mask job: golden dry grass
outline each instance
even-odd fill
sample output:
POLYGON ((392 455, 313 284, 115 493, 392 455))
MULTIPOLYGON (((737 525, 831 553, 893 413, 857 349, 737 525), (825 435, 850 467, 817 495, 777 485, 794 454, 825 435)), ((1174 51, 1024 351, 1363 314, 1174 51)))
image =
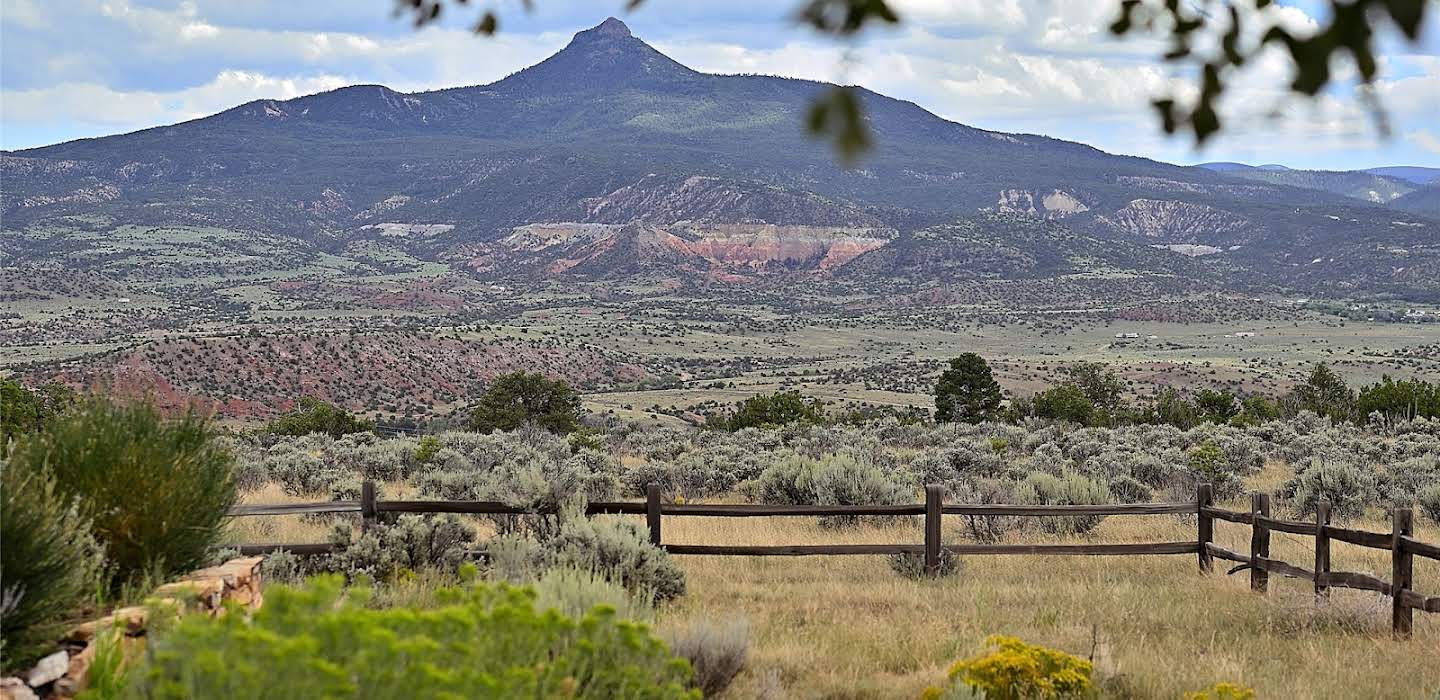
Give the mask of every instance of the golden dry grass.
MULTIPOLYGON (((779 686, 791 698, 912 698, 941 679, 952 660, 976 653, 989 634, 1009 634, 1094 659, 1108 696, 1170 699, 1224 680, 1255 687, 1259 698, 1432 698, 1440 689, 1440 616, 1416 611, 1414 639, 1393 641, 1389 632, 1389 599, 1372 593, 1336 589, 1325 606, 1315 605, 1310 582, 1272 576, 1268 596, 1251 592, 1248 571, 1226 576, 1230 563, 1216 560, 1214 575, 1200 576, 1194 554, 1138 557, 966 556, 960 575, 933 581, 912 581, 893 573, 885 557, 678 557, 688 576, 688 594, 660 610, 660 628, 682 626, 692 619, 748 618, 753 634, 750 662, 726 697, 767 697, 779 686)), ((666 543, 727 544, 918 543, 923 538, 917 521, 839 531, 821 529, 813 518, 665 518, 666 543)), ((1028 530, 1009 538, 1016 542, 1134 542, 1194 539, 1195 519, 1169 516, 1111 516, 1088 537, 1059 539, 1028 530)), ((330 522, 298 516, 235 519, 229 541, 326 542, 330 522)), ((1389 553, 1336 542, 1332 548, 1332 568, 1389 578, 1389 553)), ((1272 532, 1271 556, 1307 568, 1313 565, 1313 538, 1272 532)), ((1238 552, 1249 552, 1249 527, 1217 521, 1216 542, 1238 552)), ((1440 596, 1440 563, 1416 558, 1417 589, 1440 596)), ((246 495, 247 503, 298 502, 272 486, 246 495)), ((1385 532, 1390 526, 1378 510, 1350 526, 1385 532)), ((966 542, 960 517, 946 517, 945 541, 966 542)), ((1421 518, 1416 536, 1440 543, 1440 527, 1421 518)), ((413 497, 405 486, 382 486, 387 498, 413 497)), ((1262 481, 1283 480, 1282 465, 1271 465, 1260 476, 1262 481)))
MULTIPOLYGON (((1199 576, 1194 554, 1140 557, 967 556, 960 575, 937 581, 910 581, 893 573, 884 557, 681 557, 688 579, 689 594, 661 612, 662 628, 696 617, 747 617, 754 631, 751 660, 731 697, 757 697, 778 678, 790 697, 859 698, 916 697, 924 687, 941 679, 952 660, 977 652, 987 634, 1009 634, 1094 659, 1110 696, 1169 699, 1225 680, 1253 686, 1261 698, 1429 698, 1440 686, 1440 616, 1418 612, 1412 641, 1389 639, 1389 599, 1367 592, 1336 590, 1326 607, 1314 606, 1310 582, 1272 576, 1269 596, 1251 593, 1247 571, 1226 577, 1226 562, 1216 562, 1216 575, 1199 576)), ((701 544, 809 544, 851 542, 920 542, 918 526, 870 527, 840 533, 820 529, 811 518, 666 518, 665 541, 701 544)), ((1087 541, 1128 542, 1194 539, 1195 521, 1166 516, 1108 517, 1087 541)), ((1336 543, 1333 567, 1389 577, 1389 554, 1336 543)), ((1274 533, 1271 555, 1307 567, 1313 562, 1313 539, 1274 533)), ((1440 564, 1417 559, 1416 580, 1421 591, 1440 596, 1440 564)), ((1220 523, 1216 539, 1233 549, 1248 552, 1248 528, 1220 523)), ((964 541, 958 518, 946 524, 947 541, 964 541)), ((1014 541, 1055 541, 1030 531, 1016 535, 1014 541)), ((1440 541, 1440 531, 1430 525, 1420 534, 1429 541, 1440 541)))

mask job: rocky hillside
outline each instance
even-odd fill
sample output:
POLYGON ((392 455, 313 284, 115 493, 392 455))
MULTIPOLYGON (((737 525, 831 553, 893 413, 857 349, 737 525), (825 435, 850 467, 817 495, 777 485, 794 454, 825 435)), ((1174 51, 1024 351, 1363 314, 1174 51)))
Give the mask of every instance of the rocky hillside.
POLYGON ((127 350, 34 370, 28 380, 37 383, 56 379, 78 388, 104 386, 117 392, 152 396, 165 408, 193 405, 231 417, 269 417, 289 408, 300 396, 316 396, 354 410, 401 415, 473 400, 497 375, 522 369, 561 378, 582 390, 602 389, 648 377, 644 368, 616 359, 594 349, 515 341, 470 341, 437 335, 398 332, 394 333, 258 337, 223 337, 160 341, 127 350))

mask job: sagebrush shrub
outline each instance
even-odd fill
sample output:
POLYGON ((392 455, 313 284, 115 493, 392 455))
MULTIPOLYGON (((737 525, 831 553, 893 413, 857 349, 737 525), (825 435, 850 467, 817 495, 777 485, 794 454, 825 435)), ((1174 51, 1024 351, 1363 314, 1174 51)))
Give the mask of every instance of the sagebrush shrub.
POLYGON ((357 536, 347 522, 337 524, 332 534, 332 542, 337 545, 337 551, 329 555, 323 566, 329 571, 344 573, 351 577, 362 574, 382 579, 391 577, 404 570, 437 569, 453 571, 466 559, 475 539, 475 531, 455 516, 426 516, 408 514, 400 516, 394 523, 377 522, 357 536))
POLYGON ((1433 521, 1440 524, 1440 484, 1436 484, 1426 488, 1419 493, 1417 497, 1417 503, 1423 513, 1433 521))
MULTIPOLYGON (((1020 483, 1015 492, 1016 502, 1021 504, 1042 505, 1072 505, 1103 504, 1112 502, 1112 498, 1105 483, 1069 471, 1058 476, 1036 471, 1020 483)), ((1082 515, 1078 516, 1048 516, 1035 518, 1043 531, 1058 534, 1079 534, 1089 532, 1106 517, 1102 515, 1082 515)))
POLYGON ((1336 517, 1354 517, 1362 514, 1368 505, 1377 502, 1379 495, 1375 475, 1368 469, 1341 462, 1327 462, 1316 460, 1298 472, 1294 478, 1284 486, 1284 490, 1291 495, 1298 511, 1302 513, 1314 513, 1317 502, 1328 501, 1331 505, 1331 513, 1336 517))
MULTIPOLYGON (((878 467, 847 451, 820 459, 792 456, 764 470, 757 480, 758 495, 764 502, 798 505, 865 505, 902 503, 914 497, 908 489, 878 467)), ((858 518, 851 516, 821 517, 821 525, 829 527, 839 527, 857 524, 858 518)))
POLYGON ((317 454, 290 448, 280 448, 283 443, 274 446, 264 460, 262 468, 289 495, 296 497, 312 496, 330 493, 337 482, 345 477, 344 472, 329 465, 317 454))
POLYGON ((633 592, 647 594, 657 601, 679 597, 685 593, 685 574, 664 550, 652 545, 648 539, 648 531, 637 523, 617 520, 593 520, 585 518, 572 518, 565 521, 554 537, 540 543, 540 554, 546 568, 568 567, 595 571, 633 592))
POLYGON ((205 565, 211 547, 219 541, 224 521, 237 496, 231 455, 216 438, 211 422, 191 411, 167 420, 149 403, 120 404, 94 398, 54 423, 47 431, 30 437, 18 445, 11 460, 14 467, 33 473, 47 469, 54 477, 55 489, 66 497, 77 498, 83 513, 91 519, 93 532, 105 549, 112 586, 118 586, 145 576, 167 577, 205 565))
POLYGON ((672 631, 665 636, 672 652, 677 656, 688 660, 694 674, 693 685, 701 691, 704 697, 713 697, 723 692, 743 669, 747 661, 750 641, 750 626, 746 620, 736 620, 720 623, 702 619, 690 621, 686 626, 672 631))
POLYGON ((605 605, 615 609, 618 618, 648 622, 653 621, 655 610, 649 595, 633 593, 620 584, 593 570, 559 566, 547 570, 528 584, 536 591, 536 606, 540 609, 554 609, 570 617, 578 618, 599 605, 605 605))
POLYGON ((128 695, 159 700, 189 698, 266 697, 280 698, 361 697, 383 699, 453 697, 698 698, 700 693, 686 688, 692 676, 686 662, 671 655, 644 624, 617 618, 613 609, 601 605, 578 619, 535 607, 534 592, 497 583, 437 592, 441 605, 433 609, 376 609, 367 605, 368 590, 344 590, 339 577, 320 577, 298 589, 280 585, 266 591, 266 605, 253 615, 186 616, 168 633, 157 638, 128 695))
POLYGON ((103 564, 102 550, 90 531, 90 521, 82 515, 74 500, 57 492, 52 475, 20 465, 0 462, 0 549, 0 657, 4 670, 21 668, 52 650, 65 622, 73 618, 88 595, 93 595, 103 564))
MULTIPOLYGON (((889 563, 892 570, 903 577, 914 580, 920 580, 928 577, 925 567, 925 559, 923 553, 915 553, 907 552, 889 556, 889 563)), ((938 576, 946 577, 958 574, 961 570, 961 559, 950 550, 940 549, 938 576)))

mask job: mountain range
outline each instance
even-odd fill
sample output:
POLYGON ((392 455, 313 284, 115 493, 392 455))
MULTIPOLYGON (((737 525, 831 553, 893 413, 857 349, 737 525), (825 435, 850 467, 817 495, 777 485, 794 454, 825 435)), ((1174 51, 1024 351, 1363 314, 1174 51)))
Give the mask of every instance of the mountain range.
POLYGON ((200 226, 285 236, 322 251, 372 239, 485 278, 619 277, 657 273, 720 283, 765 282, 798 274, 862 285, 878 281, 944 285, 949 279, 1143 272, 1210 280, 1231 287, 1440 299, 1440 180, 1421 181, 1423 168, 1334 173, 1221 164, 1187 167, 1112 153, 1046 136, 983 130, 941 118, 917 105, 859 89, 865 118, 877 147, 854 168, 839 165, 828 145, 802 132, 807 107, 831 85, 779 76, 702 74, 668 58, 612 18, 576 35, 567 47, 543 61, 491 84, 411 94, 366 84, 293 99, 253 101, 206 118, 130 133, 0 154, 0 214, 9 235, 0 240, 0 264, 22 264, 53 255, 64 240, 28 234, 67 220, 145 226, 200 226))

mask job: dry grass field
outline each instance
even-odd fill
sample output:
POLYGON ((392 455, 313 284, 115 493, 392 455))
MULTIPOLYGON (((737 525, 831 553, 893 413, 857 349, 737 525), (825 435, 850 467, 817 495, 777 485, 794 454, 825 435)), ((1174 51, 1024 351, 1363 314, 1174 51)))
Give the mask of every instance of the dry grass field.
MULTIPOLYGON (((1416 612, 1413 640, 1391 640, 1389 599, 1369 592, 1335 589, 1326 605, 1315 605, 1310 582, 1271 576, 1269 595, 1252 593, 1246 570, 1227 577, 1228 563, 1216 560, 1213 575, 1200 576, 1194 554, 1134 557, 1038 556, 968 556, 958 574, 938 580, 915 581, 898 576, 880 556, 745 557, 679 556, 688 579, 688 594, 658 611, 661 630, 699 621, 747 620, 752 630, 750 661, 726 697, 855 698, 912 698, 941 679, 952 660, 977 653, 988 634, 1008 634, 1093 659, 1105 697, 1175 698, 1224 680, 1255 687, 1259 698, 1433 698, 1440 689, 1440 616, 1416 612)), ((692 544, 754 544, 919 543, 923 537, 918 519, 897 518, 893 524, 866 524, 850 530, 823 530, 812 517, 719 518, 671 516, 664 520, 665 542, 692 544)), ((1129 542, 1193 540, 1195 519, 1176 516, 1110 516, 1090 536, 1062 541, 1129 542)), ((325 542, 331 525, 314 518, 287 516, 236 519, 230 541, 325 542)), ((1335 542, 1332 569, 1365 572, 1389 579, 1389 553, 1335 542)), ((1313 561, 1313 539, 1272 532, 1271 556, 1308 568, 1313 561)), ((1416 588, 1429 595, 1440 595, 1440 563, 1415 558, 1416 588)), ((1248 551, 1249 527, 1216 522, 1216 542, 1235 551, 1248 551)), ((272 485, 246 496, 249 503, 297 502, 272 485)), ((944 539, 954 543, 967 541, 960 516, 946 516, 944 539)), ((1375 510, 1363 520, 1345 524, 1382 532, 1390 526, 1375 510)), ((1416 536, 1440 543, 1440 527, 1420 517, 1416 536)), ((1062 542, 1028 529, 1007 539, 1013 542, 1062 542)), ((381 486, 386 498, 415 497, 402 483, 381 486)), ((1264 489, 1279 476, 1274 464, 1250 484, 1264 489)))
MULTIPOLYGON (((1414 639, 1394 642, 1389 633, 1389 598, 1361 591, 1335 590, 1327 606, 1315 606, 1310 582, 1272 576, 1269 596, 1252 593, 1247 571, 1226 577, 1226 562, 1217 561, 1215 574, 1201 577, 1193 554, 1143 557, 973 556, 964 558, 961 573, 937 581, 911 581, 893 573, 884 557, 815 557, 795 558, 683 557, 690 592, 661 613, 660 626, 677 625, 690 618, 747 618, 753 629, 752 660, 732 691, 732 697, 764 697, 770 688, 783 687, 792 698, 912 698, 941 679, 952 660, 975 654, 988 634, 1007 634, 1093 659, 1107 697, 1175 698, 1224 680, 1255 687, 1259 698, 1431 698, 1440 688, 1440 618, 1417 611, 1414 639)), ((686 543, 809 544, 851 542, 920 542, 919 525, 831 533, 808 519, 669 518, 665 539, 686 543)), ((1122 542, 1193 539, 1195 522, 1167 516, 1111 516, 1085 541, 1122 542)), ((1389 576, 1388 553, 1335 543, 1333 568, 1389 576)), ((1273 533, 1271 555, 1303 566, 1313 559, 1313 539, 1273 533)), ((1248 551, 1248 527, 1218 523, 1216 540, 1233 550, 1248 551)), ((1417 561, 1415 575, 1421 591, 1440 595, 1440 564, 1417 561)), ((946 539, 960 541, 959 522, 947 523, 946 539)), ((1429 524, 1419 536, 1437 542, 1440 530, 1429 524)), ((1053 541, 1031 532, 1013 541, 1053 541)))

